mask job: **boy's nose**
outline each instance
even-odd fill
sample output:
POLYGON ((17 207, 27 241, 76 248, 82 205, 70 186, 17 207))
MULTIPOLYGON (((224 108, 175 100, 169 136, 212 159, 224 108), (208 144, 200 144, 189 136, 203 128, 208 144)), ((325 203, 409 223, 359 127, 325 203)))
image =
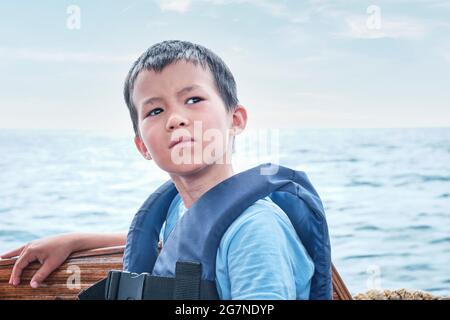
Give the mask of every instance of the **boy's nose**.
POLYGON ((189 120, 186 118, 179 115, 172 115, 167 122, 166 129, 168 130, 172 130, 176 129, 180 127, 184 127, 189 125, 189 120))

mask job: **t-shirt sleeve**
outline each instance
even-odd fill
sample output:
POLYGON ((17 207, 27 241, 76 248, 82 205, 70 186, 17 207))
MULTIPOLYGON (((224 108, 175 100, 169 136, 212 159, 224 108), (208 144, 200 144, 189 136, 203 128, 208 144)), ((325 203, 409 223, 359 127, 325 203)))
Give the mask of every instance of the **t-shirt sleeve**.
POLYGON ((291 224, 285 221, 268 207, 264 207, 241 219, 237 225, 234 222, 221 241, 221 248, 226 256, 226 270, 228 274, 230 295, 232 299, 296 299, 296 281, 310 281, 312 271, 311 262, 291 224), (299 268, 304 270, 304 279, 297 279, 295 274, 299 268))

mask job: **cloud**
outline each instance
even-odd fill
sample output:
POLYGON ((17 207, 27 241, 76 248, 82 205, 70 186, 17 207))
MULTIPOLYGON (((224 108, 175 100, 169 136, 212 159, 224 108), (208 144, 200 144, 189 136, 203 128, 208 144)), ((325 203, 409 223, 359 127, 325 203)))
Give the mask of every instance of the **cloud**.
POLYGON ((436 0, 434 1, 428 0, 422 2, 432 8, 437 8, 450 9, 450 1, 446 0, 436 0))
POLYGON ((237 5, 245 4, 252 5, 263 10, 273 16, 282 17, 288 16, 290 14, 287 6, 279 1, 275 0, 203 0, 203 2, 208 3, 214 5, 232 5, 239 4, 237 5))
POLYGON ((191 5, 191 0, 160 0, 159 3, 160 8, 163 12, 168 11, 172 11, 180 13, 184 13, 188 11, 191 5))
POLYGON ((440 56, 448 63, 450 63, 450 50, 442 52, 441 52, 440 56))
POLYGON ((379 27, 372 27, 368 21, 369 16, 361 15, 349 15, 344 17, 345 25, 345 30, 341 32, 333 33, 335 37, 362 39, 377 39, 381 38, 404 39, 422 39, 427 30, 424 24, 411 18, 405 17, 385 18, 381 16, 379 27))
POLYGON ((42 50, 31 48, 32 49, 2 48, 0 46, 0 58, 4 59, 23 60, 42 62, 65 62, 88 63, 132 63, 138 56, 138 54, 120 55, 103 54, 91 52, 74 52, 51 50, 42 50))

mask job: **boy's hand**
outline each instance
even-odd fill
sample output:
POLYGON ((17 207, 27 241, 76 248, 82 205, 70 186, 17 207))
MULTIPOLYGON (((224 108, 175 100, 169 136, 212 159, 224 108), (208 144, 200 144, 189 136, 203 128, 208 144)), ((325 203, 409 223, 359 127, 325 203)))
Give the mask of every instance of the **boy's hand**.
POLYGON ((21 247, 6 253, 0 256, 3 259, 19 256, 13 268, 9 283, 16 286, 20 283, 20 278, 23 270, 32 262, 39 261, 42 265, 34 275, 29 283, 31 287, 36 288, 49 276, 51 272, 58 268, 67 258, 73 251, 73 238, 69 235, 61 235, 59 236, 51 237, 35 240, 21 247))

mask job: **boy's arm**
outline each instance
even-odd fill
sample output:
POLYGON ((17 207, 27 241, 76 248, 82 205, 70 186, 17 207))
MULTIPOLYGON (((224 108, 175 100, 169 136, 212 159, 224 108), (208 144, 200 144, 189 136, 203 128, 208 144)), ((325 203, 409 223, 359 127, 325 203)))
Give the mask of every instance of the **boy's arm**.
POLYGON ((71 241, 71 246, 72 252, 88 250, 98 248, 116 246, 125 245, 126 241, 127 235, 126 233, 103 234, 93 233, 79 233, 75 234, 68 235, 71 241))
POLYGON ((219 251, 216 269, 216 282, 222 295, 221 299, 238 299, 243 300, 256 299, 260 300, 271 299, 297 299, 297 290, 300 298, 309 299, 309 285, 314 271, 314 267, 302 245, 297 238, 292 226, 292 232, 286 223, 280 219, 269 209, 263 209, 251 215, 244 216, 232 225, 222 239, 219 251))
POLYGON ((56 269, 75 251, 87 250, 96 248, 123 245, 126 243, 126 233, 105 234, 83 233, 73 233, 44 238, 35 240, 21 247, 1 255, 0 258, 9 258, 20 255, 13 268, 9 283, 15 286, 19 284, 22 271, 32 262, 38 260, 42 265, 32 278, 30 285, 35 288, 39 286, 48 276, 52 271, 56 269))

